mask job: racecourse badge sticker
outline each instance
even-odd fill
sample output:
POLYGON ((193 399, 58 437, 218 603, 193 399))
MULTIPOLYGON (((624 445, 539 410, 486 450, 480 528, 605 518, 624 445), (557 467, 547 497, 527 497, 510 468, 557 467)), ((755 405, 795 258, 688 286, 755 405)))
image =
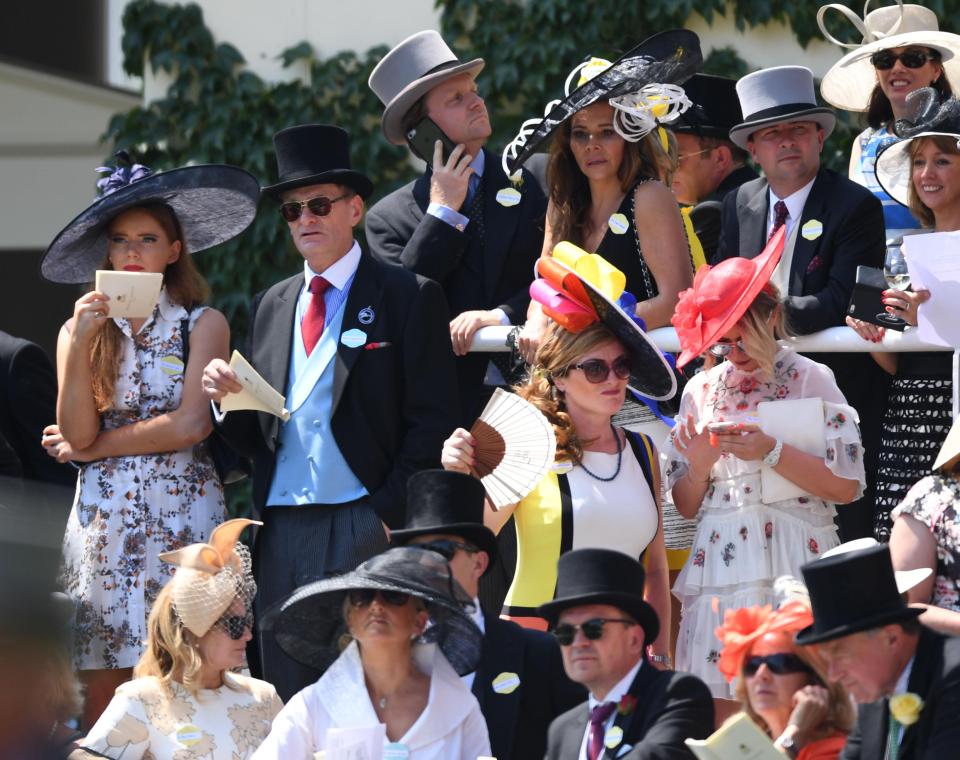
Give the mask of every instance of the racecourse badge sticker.
POLYGON ((608 220, 608 228, 615 234, 620 235, 625 234, 629 227, 629 223, 626 216, 623 214, 618 212, 610 216, 608 220))
POLYGON ((513 693, 520 686, 520 679, 517 673, 509 672, 502 672, 493 679, 492 684, 492 688, 496 693, 505 695, 513 693))
POLYGON ((511 207, 519 204, 521 197, 521 193, 513 187, 506 187, 498 191, 496 195, 496 199, 499 204, 505 207, 511 207))

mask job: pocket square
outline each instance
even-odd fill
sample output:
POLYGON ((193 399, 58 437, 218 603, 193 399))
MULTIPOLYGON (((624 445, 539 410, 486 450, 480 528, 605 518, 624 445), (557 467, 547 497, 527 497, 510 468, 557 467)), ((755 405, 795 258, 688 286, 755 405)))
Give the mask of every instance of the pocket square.
POLYGON ((376 350, 391 347, 392 343, 388 341, 383 341, 381 342, 373 342, 365 344, 363 347, 364 350, 376 350))
POLYGON ((625 744, 620 746, 620 748, 616 756, 618 758, 623 756, 630 751, 634 746, 625 744))

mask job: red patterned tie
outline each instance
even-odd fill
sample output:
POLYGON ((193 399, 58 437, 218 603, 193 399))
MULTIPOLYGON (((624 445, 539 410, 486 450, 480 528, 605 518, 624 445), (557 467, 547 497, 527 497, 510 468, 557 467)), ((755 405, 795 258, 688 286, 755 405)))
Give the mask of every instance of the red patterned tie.
POLYGON ((590 723, 590 735, 588 745, 588 760, 597 760, 600 756, 604 748, 605 725, 610 716, 616 708, 616 704, 612 702, 607 702, 599 705, 591 710, 590 723))
POLYGON ((789 214, 786 204, 783 200, 778 200, 774 206, 775 216, 774 223, 769 236, 768 239, 772 238, 779 228, 785 224, 789 214))
POLYGON ((302 336, 306 352, 309 356, 322 335, 325 321, 325 308, 324 293, 331 284, 321 276, 313 276, 308 288, 312 295, 310 303, 301 323, 302 336))

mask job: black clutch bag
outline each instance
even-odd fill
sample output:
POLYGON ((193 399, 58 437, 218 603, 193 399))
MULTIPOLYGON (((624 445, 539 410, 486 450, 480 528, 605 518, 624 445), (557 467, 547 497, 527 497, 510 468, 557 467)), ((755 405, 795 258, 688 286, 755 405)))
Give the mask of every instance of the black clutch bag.
POLYGON ((882 292, 890 288, 881 269, 862 266, 858 266, 850 304, 847 313, 854 318, 898 331, 903 331, 907 325, 906 321, 887 312, 882 301, 882 292))

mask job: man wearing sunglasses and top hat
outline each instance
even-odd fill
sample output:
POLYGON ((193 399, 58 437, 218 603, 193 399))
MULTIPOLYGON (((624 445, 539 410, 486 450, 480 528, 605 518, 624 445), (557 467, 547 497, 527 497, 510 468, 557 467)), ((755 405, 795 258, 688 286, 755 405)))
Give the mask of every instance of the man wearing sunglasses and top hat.
MULTIPOLYGON (((262 192, 280 202, 280 212, 304 261, 304 270, 257 295, 251 307, 246 358, 271 386, 284 394, 290 417, 286 421, 265 412, 236 411, 219 418, 218 427, 229 444, 254 461, 253 513, 265 523, 256 536, 254 563, 259 591, 256 606, 258 616, 296 587, 329 574, 346 572, 387 546, 386 526, 400 527, 406 519, 405 484, 412 471, 438 465, 443 439, 453 426, 457 397, 444 297, 436 283, 376 260, 362 250, 352 235, 373 187, 368 177, 350 168, 348 133, 333 125, 304 125, 287 128, 274 135, 279 179, 262 192)), ((263 677, 274 683, 284 701, 320 675, 291 660, 267 635, 258 639, 263 677)), ((213 402, 243 389, 227 363, 217 359, 204 370, 203 388, 213 402)))
POLYGON ((691 757, 683 741, 687 738, 706 738, 714 729, 713 699, 705 684, 693 675, 654 668, 645 658, 646 643, 658 637, 659 621, 655 612, 644 600, 644 571, 642 565, 627 554, 605 549, 582 549, 564 553, 559 560, 555 599, 539 607, 541 615, 548 620, 561 647, 565 669, 569 677, 589 689, 589 700, 556 719, 550 727, 546 760, 598 760, 691 757))
POLYGON ((943 636, 922 626, 918 620, 924 606, 907 606, 899 590, 888 546, 883 544, 820 559, 801 567, 810 596, 814 623, 797 634, 797 645, 816 645, 828 664, 827 679, 842 683, 858 703, 857 721, 840 756, 842 760, 907 760, 955 758, 960 748, 960 638, 943 636))
POLYGON ((735 80, 723 77, 698 73, 684 83, 684 92, 693 104, 670 128, 676 137, 678 148, 678 166, 673 178, 672 189, 681 207, 692 206, 689 215, 708 262, 714 257, 719 243, 721 203, 725 195, 759 176, 747 163, 749 153, 729 140, 729 129, 743 120, 735 89, 735 80))
POLYGON ((436 280, 443 286, 453 318, 449 327, 457 363, 461 400, 461 424, 472 422, 489 395, 490 385, 502 384, 502 375, 490 363, 490 355, 468 353, 476 329, 491 325, 521 324, 525 318, 534 263, 541 253, 546 199, 534 176, 525 170, 513 181, 504 174, 499 157, 483 148, 492 131, 488 114, 475 80, 485 64, 480 58, 461 63, 436 31, 422 31, 400 42, 380 61, 369 77, 369 86, 383 103, 382 130, 387 140, 396 145, 408 144, 408 136, 418 130, 436 134, 424 119, 430 119, 450 141, 445 149, 438 140, 423 151, 427 166, 422 176, 376 203, 366 217, 366 234, 373 255, 436 280))
POLYGON ((521 627, 483 609, 478 599, 479 581, 497 555, 497 543, 493 532, 483 524, 485 491, 479 479, 462 473, 440 470, 428 470, 413 474, 408 481, 407 502, 415 506, 404 529, 391 532, 391 544, 414 545, 433 550, 447 558, 454 578, 474 600, 473 619, 483 634, 481 658, 476 671, 463 677, 477 699, 487 724, 492 755, 500 760, 521 760, 544 757, 548 727, 553 719, 584 699, 584 690, 565 676, 558 647, 548 634, 521 627))
MULTIPOLYGON (((812 71, 803 66, 781 66, 754 72, 740 79, 736 85, 744 120, 730 129, 730 141, 749 152, 766 176, 743 184, 723 201, 721 239, 713 263, 736 256, 757 257, 774 231, 785 225, 787 240, 782 257, 771 279, 783 295, 788 324, 800 335, 844 325, 858 266, 883 267, 885 243, 882 205, 870 191, 821 165, 821 151, 837 120, 832 110, 816 104, 812 71)), ((867 489, 863 498, 838 510, 837 524, 843 541, 872 534, 873 513, 872 494, 880 432, 887 391, 884 374, 867 354, 810 354, 811 359, 830 366, 847 401, 857 410, 866 455, 867 489)))

